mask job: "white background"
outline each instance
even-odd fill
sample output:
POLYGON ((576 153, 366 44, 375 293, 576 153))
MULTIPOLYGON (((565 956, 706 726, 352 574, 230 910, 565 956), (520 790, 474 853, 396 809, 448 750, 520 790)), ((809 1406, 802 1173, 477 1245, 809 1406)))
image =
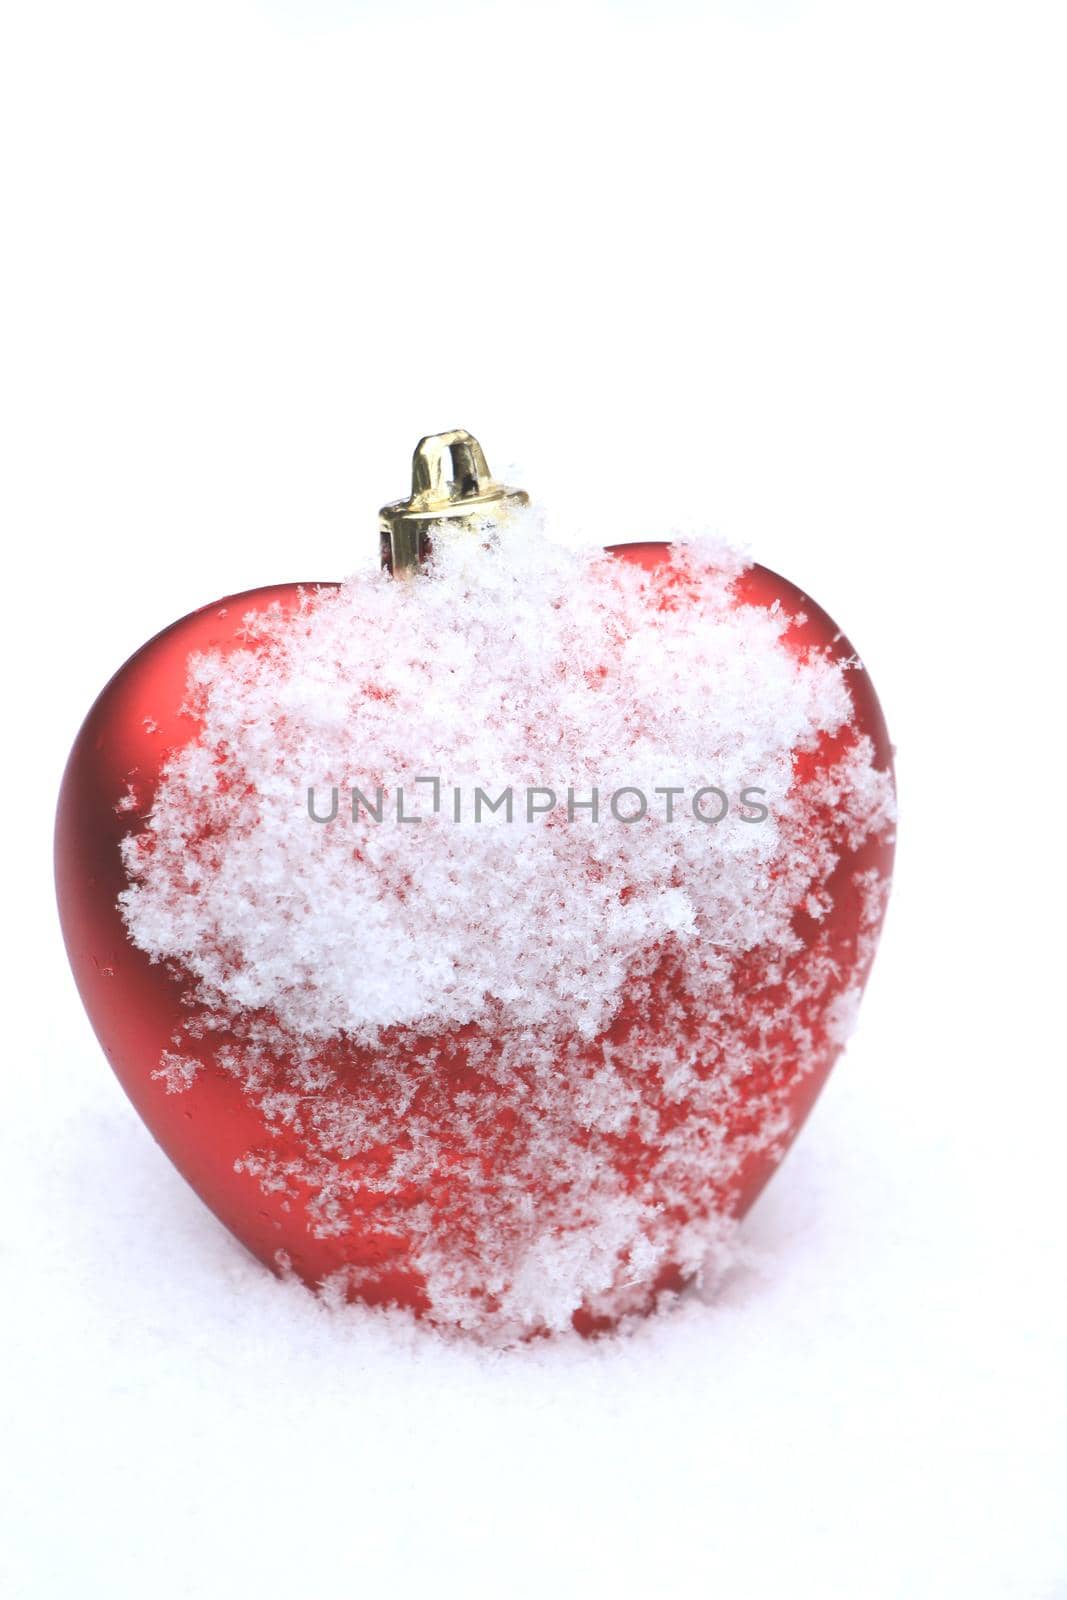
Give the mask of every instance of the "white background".
POLYGON ((3 1130, 5 1593, 21 1597, 409 1595, 1043 1598, 1067 1595, 1063 1139, 1061 554, 1065 517, 1064 41, 1058 5, 762 3, 363 6, 354 0, 58 4, 5 6, 0 71, 4 196, 3 515, 13 567, 6 590, 5 1075, 3 1130), (247 1260, 171 1170, 121 1096, 83 1018, 57 937, 48 864, 52 806, 66 750, 93 695, 129 652, 173 617, 225 593, 276 580, 335 577, 373 556, 376 506, 402 493, 417 436, 461 424, 585 539, 665 535, 678 523, 713 526, 815 593, 864 652, 897 739, 903 812, 897 892, 856 1040, 747 1228, 751 1254, 718 1303, 649 1324, 628 1340, 486 1358, 357 1315, 337 1321, 247 1260))

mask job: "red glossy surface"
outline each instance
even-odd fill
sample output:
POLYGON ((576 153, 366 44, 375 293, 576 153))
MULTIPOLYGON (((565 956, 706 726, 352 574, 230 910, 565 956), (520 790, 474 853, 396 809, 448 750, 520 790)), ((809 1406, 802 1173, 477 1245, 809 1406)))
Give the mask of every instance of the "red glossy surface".
MULTIPOLYGON (((172 625, 137 652, 102 691, 77 737, 64 778, 56 821, 56 878, 64 935, 78 987, 101 1045, 129 1097, 163 1149, 212 1210, 254 1254, 273 1267, 281 1250, 309 1284, 342 1266, 375 1267, 363 1297, 422 1306, 422 1286, 404 1266, 400 1240, 395 1268, 382 1267, 382 1233, 363 1234, 355 1214, 349 1234, 325 1239, 312 1237, 302 1207, 290 1205, 282 1195, 264 1195, 255 1180, 235 1167, 246 1152, 278 1143, 232 1077, 211 1069, 198 1076, 195 1094, 168 1095, 152 1076, 186 1020, 181 981, 130 944, 116 903, 126 883, 118 845, 149 813, 161 765, 169 753, 196 735, 196 721, 181 712, 189 653, 209 649, 227 651, 247 644, 238 634, 246 613, 273 603, 292 608, 300 591, 296 584, 253 590, 201 610, 172 625), (116 804, 130 784, 134 803, 128 810, 116 804)), ((807 615, 786 639, 798 653, 817 648, 846 659, 855 653, 830 618, 792 584, 757 566, 738 582, 738 600, 807 615)), ((825 922, 841 972, 840 991, 863 973, 857 943, 861 906, 852 882, 856 872, 872 867, 888 873, 893 849, 883 842, 842 857, 833 881, 834 910, 825 922)), ((873 738, 879 766, 888 767, 892 756, 878 700, 864 670, 850 674, 858 730, 873 738)), ((781 1158, 780 1152, 750 1162, 729 1202, 738 1213, 748 1208, 781 1158)), ((791 1138, 796 1135, 832 1064, 831 1052, 821 1070, 800 1077, 790 1093, 791 1138)), ((669 547, 662 543, 615 547, 618 556, 650 566, 662 561, 669 547)), ((750 1092, 755 1099, 761 1088, 760 1062, 755 1038, 750 1092)), ((353 1093, 358 1092, 359 1051, 351 1051, 353 1093)))

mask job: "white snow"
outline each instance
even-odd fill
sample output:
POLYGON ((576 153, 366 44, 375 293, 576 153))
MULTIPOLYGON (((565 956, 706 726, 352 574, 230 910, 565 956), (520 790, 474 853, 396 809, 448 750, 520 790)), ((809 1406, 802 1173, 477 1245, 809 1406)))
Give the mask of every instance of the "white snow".
MULTIPOLYGON (((348 1203, 376 1196, 373 1224, 383 1239, 410 1238, 409 1264, 425 1283, 433 1321, 500 1339, 567 1327, 578 1309, 614 1316, 642 1307, 663 1267, 701 1276, 733 1232, 723 1215, 746 1159, 781 1142, 792 1082, 827 1062, 828 1044, 816 1019, 838 977, 833 952, 818 938, 798 962, 792 914, 824 886, 841 850, 892 828, 892 782, 861 735, 815 780, 794 781, 794 762, 851 724, 847 668, 814 651, 801 658, 783 642, 793 616, 737 603, 730 590, 744 563, 715 539, 684 541, 653 575, 622 559, 553 543, 532 511, 477 537, 438 530, 432 567, 412 583, 360 572, 339 589, 308 592, 299 612, 249 613, 241 651, 193 658, 187 695, 199 732, 165 767, 146 830, 126 836, 124 858, 134 884, 120 898, 132 942, 195 980, 191 1043, 224 1027, 239 1038, 217 1054, 272 1127, 298 1137, 299 1149, 249 1151, 238 1170, 270 1192, 285 1191, 320 1238, 349 1233, 348 1203), (531 792, 559 797, 552 810, 479 811, 478 797, 531 792), (751 1028, 776 1041, 753 1094, 751 1028), (340 1068, 335 1042, 367 1048, 358 1076, 340 1068), (738 1096, 751 1106, 751 1126, 739 1135, 726 1124, 738 1096), (459 1050, 472 1088, 456 1093, 448 1066, 459 1050), (609 1034, 625 999, 636 1009, 622 1037, 609 1034), (765 814, 751 821, 741 800, 758 790, 765 814), (626 1140, 646 1151, 635 1174, 626 1140)), ((873 928, 889 887, 874 875, 862 885, 873 928)), ((331 1292, 359 1291, 369 1269, 336 1273, 331 1292)), ((169 1058, 158 1070, 168 1092, 188 1086, 169 1058)), ((854 1006, 834 1003, 831 1052, 854 1006)))

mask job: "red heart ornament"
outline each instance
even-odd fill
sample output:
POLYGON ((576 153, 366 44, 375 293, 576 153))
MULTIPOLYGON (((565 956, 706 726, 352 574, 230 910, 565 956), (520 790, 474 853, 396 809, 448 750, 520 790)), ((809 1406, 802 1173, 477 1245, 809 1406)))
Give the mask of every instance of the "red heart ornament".
MULTIPOLYGON (((259 823, 259 796, 226 739, 205 740, 211 716, 189 699, 190 663, 200 656, 249 678, 290 628, 299 631, 338 588, 283 585, 249 591, 183 618, 141 648, 104 688, 77 737, 62 784, 56 830, 57 887, 64 934, 79 990, 103 1049, 138 1112, 169 1157, 225 1225, 263 1262, 343 1297, 407 1307, 437 1323, 505 1339, 569 1325, 592 1333, 697 1276, 726 1219, 742 1216, 782 1159, 837 1057, 878 941, 892 864, 891 749, 872 683, 835 623, 794 585, 757 565, 729 577, 726 612, 779 624, 765 670, 835 670, 847 685, 848 714, 792 752, 786 827, 752 880, 750 932, 732 947, 686 911, 676 927, 654 921, 686 889, 685 846, 661 884, 614 883, 634 827, 670 829, 664 819, 597 829, 586 816, 554 819, 560 849, 592 851, 569 861, 586 897, 611 892, 607 922, 624 927, 632 898, 653 918, 654 931, 620 976, 611 1004, 587 1025, 563 1016, 530 1022, 521 969, 478 1005, 426 1027, 415 1012, 389 1020, 390 984, 365 984, 366 1006, 385 1004, 371 1031, 293 1023, 347 992, 316 975, 300 983, 249 953, 275 934, 270 905, 291 930, 294 972, 305 958, 309 910, 284 872, 274 891, 241 878, 242 933, 203 922, 205 946, 175 957, 157 927, 161 907, 196 916, 259 823), (202 817, 183 814, 188 837, 164 846, 161 816, 183 757, 209 801, 202 817), (770 939, 761 937, 760 916, 797 859, 809 863, 770 939), (171 899, 139 897, 168 849, 171 899), (242 962, 260 985, 241 1006, 242 962)), ((372 801, 373 774, 284 773, 295 797, 317 780, 324 805, 331 778, 345 798, 329 829, 297 814, 309 852, 347 851, 361 883, 374 883, 373 851, 383 851, 383 896, 360 915, 380 930, 367 964, 420 892, 420 849, 412 842, 406 888, 395 877, 394 824, 347 820, 348 781, 372 801)), ((612 547, 611 558, 642 576, 641 604, 662 630, 691 626, 704 592, 665 542, 612 547)), ((356 687, 354 725, 385 727, 391 690, 366 681, 356 687)), ((579 700, 623 660, 583 663, 579 700)), ((691 872, 714 886, 710 831, 691 872)), ((449 931, 447 912, 433 906, 431 962, 449 931)), ((566 980, 580 999, 601 980, 593 970, 566 980)), ((535 837, 541 816, 522 833, 494 835, 492 848, 535 837)), ((434 848, 452 849, 448 818, 439 816, 434 848)), ((418 606, 421 579, 406 587, 402 604, 418 606)), ((573 895, 553 937, 580 913, 573 895)), ((464 923, 459 946, 487 935, 464 923)), ((561 724, 573 712, 561 691, 561 724)))

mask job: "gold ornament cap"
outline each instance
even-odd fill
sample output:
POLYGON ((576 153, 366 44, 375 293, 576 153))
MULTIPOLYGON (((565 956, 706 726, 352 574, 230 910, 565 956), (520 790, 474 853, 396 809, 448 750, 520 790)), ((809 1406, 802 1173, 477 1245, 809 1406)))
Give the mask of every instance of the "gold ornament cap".
POLYGON ((382 566, 396 577, 412 574, 425 562, 430 552, 429 530, 434 523, 446 522, 451 526, 464 526, 474 533, 487 522, 498 524, 530 499, 524 491, 497 483, 491 476, 480 443, 466 430, 458 429, 422 438, 414 451, 411 498, 386 505, 379 512, 382 566), (446 458, 451 462, 451 478, 446 472, 446 458))

